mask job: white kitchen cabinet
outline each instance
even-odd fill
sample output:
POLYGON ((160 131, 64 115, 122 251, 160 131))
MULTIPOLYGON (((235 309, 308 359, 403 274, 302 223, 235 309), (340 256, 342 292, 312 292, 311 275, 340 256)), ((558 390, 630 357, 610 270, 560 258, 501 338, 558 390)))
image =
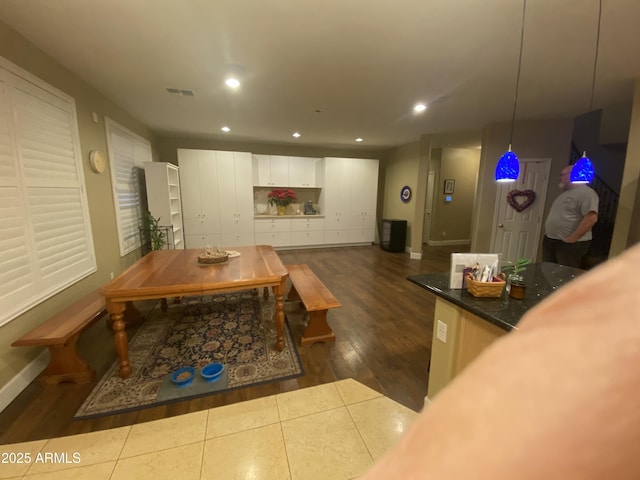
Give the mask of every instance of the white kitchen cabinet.
POLYGON ((217 162, 215 152, 203 150, 184 150, 180 149, 178 154, 181 177, 181 183, 185 237, 186 248, 202 248, 206 245, 219 245, 221 241, 221 220, 220 216, 217 183, 217 162))
POLYGON ((185 216, 185 228, 187 248, 202 248, 207 244, 214 246, 238 246, 254 244, 253 215, 253 197, 251 175, 251 154, 242 152, 227 152, 219 151, 178 149, 178 160, 185 172, 182 182, 183 200, 187 205, 185 216))
POLYGON ((325 217, 325 227, 327 231, 332 230, 346 230, 350 221, 351 209, 351 193, 353 181, 351 159, 335 158, 325 158, 325 185, 322 192, 323 200, 323 207, 322 211, 325 217))
POLYGON ((324 236, 325 222, 324 218, 303 217, 291 219, 291 241, 292 245, 304 246, 311 245, 323 245, 325 242, 324 236))
POLYGON ((183 229, 179 171, 178 167, 170 163, 162 162, 145 162, 145 179, 147 194, 148 209, 152 216, 159 219, 159 226, 170 227, 172 238, 167 239, 170 245, 178 249, 184 248, 184 233, 183 229))
POLYGON ((305 188, 320 187, 322 186, 322 168, 323 162, 321 158, 303 157, 289 157, 289 174, 288 187, 301 187, 305 188))
POLYGON ((253 190, 251 168, 252 170, 251 154, 243 152, 226 152, 216 151, 217 167, 218 176, 217 181, 223 245, 228 246, 244 246, 254 244, 254 223, 253 190))
POLYGON ((352 174, 354 179, 359 179, 354 184, 351 193, 351 218, 350 223, 351 237, 354 243, 369 242, 375 242, 376 215, 377 197, 378 170, 379 166, 377 160, 359 159, 352 159, 352 174))
POLYGON ((292 246, 291 237, 291 220, 288 218, 269 218, 267 219, 255 219, 254 223, 255 237, 255 244, 259 245, 262 244, 270 245, 276 247, 292 246))
POLYGON ((340 230, 325 230, 324 235, 324 240, 325 244, 329 245, 334 244, 343 244, 352 243, 349 230, 344 229, 340 230))
POLYGON ((253 170, 251 178, 253 178, 253 184, 256 186, 281 187, 285 187, 289 186, 289 156, 261 155, 252 155, 252 164, 253 170))
POLYGON ((323 193, 323 213, 325 217, 325 242, 330 244, 347 243, 373 243, 375 238, 378 170, 379 160, 340 158, 325 158, 325 175, 323 193))

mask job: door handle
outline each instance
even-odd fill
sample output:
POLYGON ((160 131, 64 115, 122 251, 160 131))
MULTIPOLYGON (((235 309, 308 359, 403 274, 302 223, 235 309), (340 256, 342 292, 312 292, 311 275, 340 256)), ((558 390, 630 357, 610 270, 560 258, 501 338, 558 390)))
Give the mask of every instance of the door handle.
POLYGON ((502 224, 498 224, 499 229, 500 228, 503 228, 505 226, 502 224))

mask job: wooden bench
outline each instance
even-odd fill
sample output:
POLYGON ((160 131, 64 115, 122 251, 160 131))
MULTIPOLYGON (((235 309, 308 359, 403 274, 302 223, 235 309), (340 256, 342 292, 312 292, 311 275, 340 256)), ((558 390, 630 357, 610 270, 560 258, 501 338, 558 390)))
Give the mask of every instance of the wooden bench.
POLYGON ((327 309, 342 307, 340 303, 306 264, 287 265, 292 286, 287 297, 287 301, 301 301, 309 317, 309 321, 301 340, 301 345, 306 345, 321 341, 335 341, 335 336, 327 321, 327 309))
POLYGON ((96 374, 79 355, 76 349, 76 343, 82 333, 107 313, 105 299, 101 294, 99 290, 95 290, 68 307, 12 343, 12 346, 48 346, 50 354, 50 363, 39 380, 44 384, 56 384, 62 382, 82 383, 91 381, 96 374))

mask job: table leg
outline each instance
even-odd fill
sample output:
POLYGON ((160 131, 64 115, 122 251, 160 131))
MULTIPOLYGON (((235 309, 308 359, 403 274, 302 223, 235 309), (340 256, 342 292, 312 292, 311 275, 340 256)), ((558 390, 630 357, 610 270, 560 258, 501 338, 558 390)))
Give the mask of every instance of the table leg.
POLYGON ((132 371, 128 355, 128 337, 125 328, 124 313, 126 304, 123 302, 114 302, 116 303, 107 302, 107 308, 112 321, 112 327, 114 331, 114 338, 115 346, 119 361, 119 376, 122 378, 126 378, 130 376, 132 371))
POLYGON ((284 313, 284 297, 286 286, 286 280, 284 280, 276 287, 274 287, 275 305, 275 314, 276 334, 277 334, 275 347, 277 351, 282 351, 284 347, 284 334, 283 334, 285 314, 284 313))

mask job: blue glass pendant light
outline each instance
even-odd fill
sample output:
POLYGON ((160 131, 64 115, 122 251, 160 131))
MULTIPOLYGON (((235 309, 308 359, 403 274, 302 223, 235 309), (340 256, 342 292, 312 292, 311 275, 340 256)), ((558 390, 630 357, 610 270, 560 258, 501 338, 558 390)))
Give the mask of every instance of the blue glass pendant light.
POLYGON ((495 181, 503 183, 514 182, 517 180, 519 173, 519 163, 517 155, 511 151, 511 146, 515 121, 519 83, 522 59, 523 44, 525 20, 526 4, 526 0, 523 0, 523 6, 521 32, 521 39, 518 66, 512 118, 508 151, 501 156, 496 166, 495 175, 495 181))
MULTIPOLYGON (((574 164, 570 173, 570 182, 576 184, 585 184, 589 183, 594 179, 595 173, 593 164, 587 156, 585 151, 580 159, 574 164)), ((598 51, 600 32, 600 25, 602 9, 602 0, 599 0, 599 8, 595 50, 590 105, 589 112, 593 111, 593 105, 598 55, 598 51)))
POLYGON ((590 183, 593 179, 595 174, 593 165, 589 158, 586 156, 586 152, 583 152, 583 156, 574 164, 570 173, 570 179, 571 183, 580 184, 585 184, 590 183))
POLYGON ((509 149, 500 158, 496 166, 495 177, 496 182, 506 183, 515 181, 518 177, 519 173, 519 162, 516 154, 511 151, 511 145, 509 145, 509 149))

